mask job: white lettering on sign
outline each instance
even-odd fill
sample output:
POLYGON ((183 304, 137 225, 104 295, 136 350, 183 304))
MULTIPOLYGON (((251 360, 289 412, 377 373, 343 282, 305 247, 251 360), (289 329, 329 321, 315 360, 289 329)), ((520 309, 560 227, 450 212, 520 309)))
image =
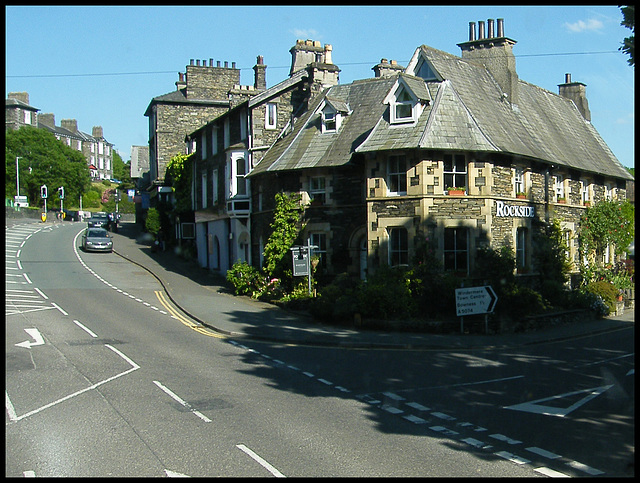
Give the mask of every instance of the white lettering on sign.
POLYGON ((496 201, 496 216, 503 217, 529 217, 533 218, 535 214, 535 207, 531 206, 513 205, 508 205, 501 201, 496 201))

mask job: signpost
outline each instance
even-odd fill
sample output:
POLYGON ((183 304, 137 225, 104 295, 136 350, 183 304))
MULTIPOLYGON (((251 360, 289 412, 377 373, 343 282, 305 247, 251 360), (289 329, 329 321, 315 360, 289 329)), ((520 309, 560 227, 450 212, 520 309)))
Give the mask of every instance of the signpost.
POLYGON ((314 245, 309 245, 305 246, 295 246, 290 249, 292 253, 293 263, 293 276, 308 276, 308 284, 309 294, 312 295, 311 268, 310 260, 311 258, 311 250, 318 247, 314 245))
POLYGON ((461 317, 461 333, 463 333, 463 319, 465 315, 485 314, 485 331, 488 332, 488 318, 486 314, 493 312, 498 299, 494 291, 491 286, 482 286, 478 287, 461 288, 455 290, 456 302, 456 315, 461 317))

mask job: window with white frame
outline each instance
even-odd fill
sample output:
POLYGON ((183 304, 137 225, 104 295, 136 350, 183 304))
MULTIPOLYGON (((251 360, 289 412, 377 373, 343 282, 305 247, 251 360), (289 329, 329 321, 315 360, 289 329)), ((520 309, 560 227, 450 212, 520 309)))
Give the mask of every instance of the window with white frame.
POLYGON ((320 204, 325 204, 326 200, 326 181, 324 177, 311 177, 309 181, 309 195, 313 202, 320 204))
POLYGON ((453 228, 445 228, 444 233, 444 266, 445 270, 452 271, 467 272, 469 264, 469 229, 462 227, 457 227, 453 228))
POLYGON ((266 103, 265 124, 265 129, 277 129, 277 103, 266 103))
POLYGON ((320 261, 317 268, 320 268, 326 256, 327 248, 327 237, 326 233, 323 232, 319 233, 309 233, 309 240, 310 245, 318 247, 312 250, 312 254, 319 257, 320 261))
POLYGON ((236 187, 235 194, 237 196, 247 196, 248 194, 247 185, 248 181, 245 176, 246 176, 247 172, 246 160, 243 158, 238 158, 235 162, 235 180, 236 178, 235 187, 236 187))
POLYGON ((99 142, 98 145, 98 154, 104 154, 104 146, 102 142, 99 142))
POLYGON ((393 267, 408 265, 408 234, 406 229, 401 227, 394 227, 388 229, 389 235, 389 265, 393 267))
POLYGON ((564 199, 565 197, 564 184, 564 179, 562 175, 554 175, 554 188, 556 196, 556 200, 564 199))
POLYGON ((516 195, 525 193, 524 173, 524 169, 520 168, 516 168, 515 171, 515 176, 514 183, 515 191, 516 195))
POLYGON ((206 209, 208 205, 207 200, 207 188, 208 184, 207 177, 207 172, 205 169, 202 173, 201 179, 202 197, 201 199, 202 203, 202 209, 206 209))
POLYGON ((23 111, 24 115, 24 123, 27 124, 31 124, 31 116, 29 111, 23 111))
POLYGON ((581 197, 582 203, 586 203, 590 201, 589 185, 590 186, 588 182, 584 181, 580 181, 580 185, 581 197))
POLYGON ((337 132, 337 121, 338 115, 336 111, 327 105, 322 111, 321 115, 322 121, 322 133, 333 132, 337 132))
POLYGON ((443 163, 444 187, 445 193, 448 188, 462 188, 466 189, 467 183, 467 165, 465 155, 457 154, 445 154, 443 157, 443 163))
POLYGON ((391 105, 391 122, 395 123, 412 122, 414 119, 414 107, 416 103, 416 100, 405 87, 400 87, 396 95, 395 100, 391 105))
POLYGON ((432 80, 437 79, 437 77, 427 62, 423 59, 421 59, 416 69, 416 76, 420 77, 425 80, 432 80))
POLYGON ((388 157, 388 163, 387 182, 388 194, 397 195, 406 194, 407 188, 407 164, 405 155, 393 155, 388 157))
POLYGON ((612 186, 608 183, 604 185, 604 198, 609 201, 613 200, 614 196, 614 190, 612 186))

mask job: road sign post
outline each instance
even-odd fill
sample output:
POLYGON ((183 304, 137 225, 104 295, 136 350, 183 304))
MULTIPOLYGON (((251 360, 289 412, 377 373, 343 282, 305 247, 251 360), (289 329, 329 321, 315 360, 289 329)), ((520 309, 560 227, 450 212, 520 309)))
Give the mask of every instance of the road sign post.
POLYGON ((485 314, 485 331, 488 332, 488 317, 486 314, 493 312, 498 299, 494 291, 491 286, 482 286, 478 287, 472 287, 455 289, 456 305, 456 315, 461 317, 461 334, 463 331, 463 317, 466 315, 485 314))

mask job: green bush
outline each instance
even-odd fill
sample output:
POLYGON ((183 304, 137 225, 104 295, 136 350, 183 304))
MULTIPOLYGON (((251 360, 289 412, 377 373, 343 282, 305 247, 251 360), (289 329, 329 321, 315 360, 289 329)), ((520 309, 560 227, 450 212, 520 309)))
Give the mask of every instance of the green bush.
POLYGON ((253 297, 258 294, 263 290, 264 284, 263 282, 264 278, 263 274, 256 268, 243 261, 243 262, 238 261, 233 265, 231 269, 227 271, 226 277, 227 281, 231 283, 234 289, 236 295, 249 295, 253 297))
POLYGON ((616 312, 616 299, 619 293, 613 284, 605 281, 598 281, 590 283, 586 287, 586 291, 596 295, 600 296, 608 308, 610 312, 616 312))
POLYGON ((148 232, 155 236, 161 230, 160 214, 158 210, 154 208, 149 208, 146 219, 145 223, 145 227, 148 232))
POLYGON ((358 294, 358 302, 362 316, 383 319, 403 318, 415 315, 415 305, 412 298, 405 270, 397 268, 393 268, 386 266, 379 267, 376 271, 362 286, 358 294))
POLYGON ((514 319, 519 319, 527 316, 539 314, 548 309, 541 294, 528 287, 514 285, 504 291, 502 296, 498 302, 500 313, 508 316, 514 319))

